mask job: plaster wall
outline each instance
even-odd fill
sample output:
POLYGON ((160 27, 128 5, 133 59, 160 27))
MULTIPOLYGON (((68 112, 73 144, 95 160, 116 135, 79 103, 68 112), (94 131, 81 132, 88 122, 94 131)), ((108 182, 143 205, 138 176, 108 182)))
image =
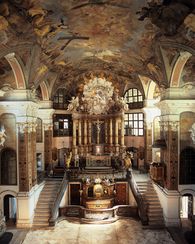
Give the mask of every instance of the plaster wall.
POLYGON ((180 226, 180 213, 179 215, 180 209, 180 196, 178 191, 168 191, 167 189, 161 188, 158 185, 154 184, 153 184, 159 198, 161 205, 163 209, 163 213, 166 227, 167 226, 180 226))
POLYGON ((17 213, 17 227, 20 228, 27 228, 31 227, 33 222, 34 212, 40 193, 42 190, 44 186, 44 183, 37 185, 31 189, 31 191, 27 193, 20 192, 17 196, 17 204, 18 208, 17 213))
POLYGON ((64 148, 71 148, 72 146, 72 137, 68 137, 68 136, 66 137, 53 137, 52 145, 53 149, 55 146, 57 149, 64 148))

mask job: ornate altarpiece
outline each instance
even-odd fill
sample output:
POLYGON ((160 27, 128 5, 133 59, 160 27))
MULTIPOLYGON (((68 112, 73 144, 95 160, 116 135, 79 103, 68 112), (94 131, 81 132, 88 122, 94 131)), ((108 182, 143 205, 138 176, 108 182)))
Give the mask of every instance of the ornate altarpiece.
POLYGON ((89 157, 89 155, 101 155, 105 154, 110 155, 120 155, 124 150, 124 112, 128 107, 123 98, 118 95, 118 91, 114 87, 111 82, 106 80, 105 78, 93 77, 85 84, 83 88, 83 92, 76 97, 73 97, 69 105, 68 110, 72 112, 73 124, 73 157, 83 156, 85 157, 89 157))

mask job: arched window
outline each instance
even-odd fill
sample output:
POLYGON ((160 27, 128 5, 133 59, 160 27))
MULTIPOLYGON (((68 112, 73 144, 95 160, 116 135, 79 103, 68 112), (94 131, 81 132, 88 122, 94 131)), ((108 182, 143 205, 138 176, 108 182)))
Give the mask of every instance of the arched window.
POLYGON ((125 121, 124 119, 125 127, 125 135, 128 136, 143 136, 144 134, 144 114, 142 113, 125 113, 125 121))
POLYGON ((141 92, 136 88, 132 88, 128 90, 127 90, 124 95, 125 100, 128 105, 129 109, 131 109, 142 108, 143 106, 143 96, 141 92))
POLYGON ((37 122, 36 133, 36 142, 40 142, 38 143, 42 142, 42 120, 39 118, 37 118, 37 122))
POLYGON ((3 150, 1 154, 1 164, 0 171, 1 169, 0 178, 1 176, 0 181, 1 185, 16 185, 17 183, 17 167, 16 154, 15 150, 8 148, 7 148, 3 150))
POLYGON ((191 147, 188 147, 183 150, 182 151, 180 155, 180 184, 195 184, 195 166, 194 162, 195 154, 195 149, 191 147))
POLYGON ((53 107, 56 109, 67 109, 68 107, 69 102, 71 99, 71 94, 67 92, 68 91, 64 88, 59 88, 56 92, 54 96, 53 107))

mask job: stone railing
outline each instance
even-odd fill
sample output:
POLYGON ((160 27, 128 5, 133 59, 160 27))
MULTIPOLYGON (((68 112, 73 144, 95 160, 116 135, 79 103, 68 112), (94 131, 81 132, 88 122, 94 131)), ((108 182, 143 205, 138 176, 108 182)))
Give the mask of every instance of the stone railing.
POLYGON ((120 205, 105 209, 93 209, 85 208, 81 206, 77 205, 69 205, 59 209, 59 219, 63 219, 65 217, 73 217, 80 218, 81 222, 89 223, 93 222, 93 223, 98 222, 102 222, 111 221, 109 222, 115 221, 120 218, 123 217, 137 217, 138 215, 137 207, 136 206, 124 205, 120 205))
POLYGON ((133 176, 129 170, 127 174, 127 179, 133 194, 138 206, 138 210, 139 216, 143 225, 148 225, 148 221, 147 208, 148 208, 147 204, 144 200, 141 194, 142 193, 140 193, 135 180, 133 176))
POLYGON ((64 176, 59 189, 55 200, 54 203, 54 204, 51 208, 51 216, 49 220, 49 224, 50 226, 54 226, 57 220, 58 216, 60 203, 68 186, 68 184, 67 175, 65 171, 64 176))

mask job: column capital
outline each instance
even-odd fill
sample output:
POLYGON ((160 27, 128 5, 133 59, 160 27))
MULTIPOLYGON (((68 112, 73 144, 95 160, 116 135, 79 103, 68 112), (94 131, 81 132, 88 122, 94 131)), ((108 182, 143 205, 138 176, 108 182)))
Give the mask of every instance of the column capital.
POLYGON ((52 132, 53 128, 53 124, 49 123, 43 123, 44 132, 45 131, 51 130, 52 132))
POLYGON ((19 132, 22 133, 28 132, 28 133, 32 132, 36 132, 36 126, 37 126, 36 122, 17 122, 17 127, 19 132))

